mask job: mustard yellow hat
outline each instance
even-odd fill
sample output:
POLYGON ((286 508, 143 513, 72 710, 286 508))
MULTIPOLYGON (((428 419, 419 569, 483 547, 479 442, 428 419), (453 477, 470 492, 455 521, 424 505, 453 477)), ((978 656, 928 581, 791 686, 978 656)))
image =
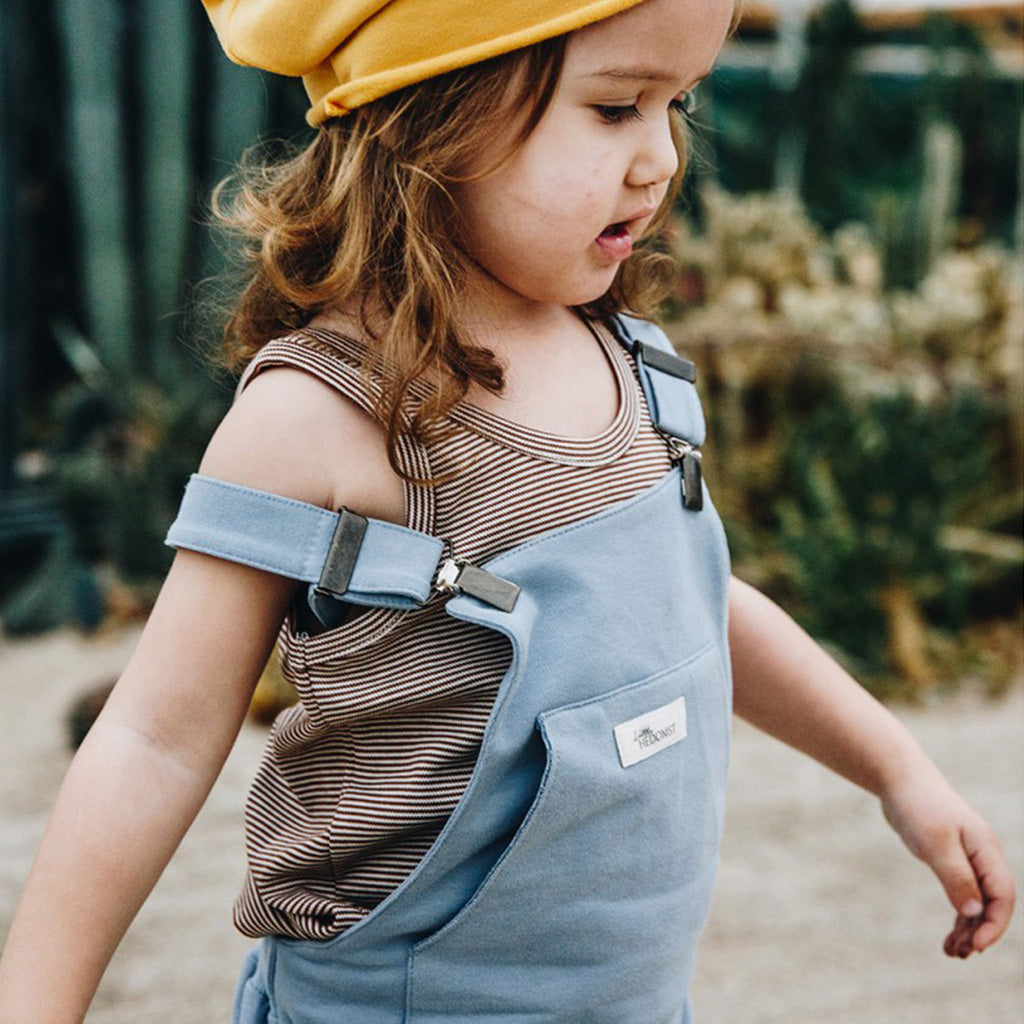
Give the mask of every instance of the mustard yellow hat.
POLYGON ((202 0, 223 48, 231 61, 288 76, 302 77, 312 104, 306 120, 314 126, 407 85, 548 39, 606 18, 637 4, 643 0, 202 0))

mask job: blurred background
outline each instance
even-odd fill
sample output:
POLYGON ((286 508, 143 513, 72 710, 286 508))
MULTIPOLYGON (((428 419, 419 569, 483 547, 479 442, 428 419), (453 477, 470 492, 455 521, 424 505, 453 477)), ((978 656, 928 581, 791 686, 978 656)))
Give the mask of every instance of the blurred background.
MULTIPOLYGON (((794 0, 748 6, 741 28, 697 98, 695 155, 671 240, 681 269, 664 318, 675 341, 701 364, 712 432, 709 471, 729 527, 737 570, 784 602, 880 693, 975 681, 998 691, 1016 676, 1021 658, 1021 145, 1021 5, 965 0, 794 0)), ((216 299, 225 255, 205 221, 208 192, 256 137, 307 138, 301 85, 226 62, 199 5, 120 0, 14 0, 3 5, 0 152, 0 622, 6 636, 143 615, 172 554, 161 542, 186 480, 230 397, 230 383, 206 364, 220 325, 196 310, 216 299)))
MULTIPOLYGON (((699 365, 710 428, 705 467, 729 532, 736 572, 779 600, 877 695, 900 701, 906 713, 984 696, 993 730, 1020 712, 1024 483, 1022 479, 1023 240, 1022 4, 1000 0, 752 0, 714 75, 699 88, 691 169, 667 243, 680 269, 662 319, 675 344, 699 365)), ((4 733, 5 814, 22 808, 9 861, 21 873, 64 763, 50 761, 35 783, 13 770, 22 714, 46 714, 47 755, 66 749, 65 730, 90 717, 78 698, 117 672, 173 555, 162 543, 187 478, 231 398, 231 381, 210 366, 227 258, 206 220, 209 191, 256 138, 308 139, 302 85, 229 64, 198 5, 139 0, 4 0, 0 7, 0 694, 4 733)), ((261 689, 264 716, 292 697, 279 684, 261 689)), ((1020 800, 1017 760, 1002 798, 1020 800)), ((224 803, 234 828, 240 797, 224 803)), ((131 1020, 151 1019, 129 999, 131 1020)))

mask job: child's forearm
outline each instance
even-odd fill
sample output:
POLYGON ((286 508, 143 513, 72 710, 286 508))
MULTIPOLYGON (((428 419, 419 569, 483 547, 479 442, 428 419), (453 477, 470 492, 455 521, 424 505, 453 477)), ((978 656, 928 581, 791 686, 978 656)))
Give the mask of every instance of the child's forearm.
POLYGON ((995 832, 956 792, 901 723, 859 685, 776 605, 752 588, 734 579, 730 591, 730 632, 736 712, 760 728, 803 752, 880 797, 885 816, 911 852, 932 868, 957 912, 954 928, 945 939, 944 950, 950 956, 964 957, 990 947, 1006 930, 1015 902, 1014 882, 995 832))
POLYGON ((0 1019, 5 1024, 67 1024, 81 1022, 108 961, 201 806, 217 774, 217 764, 192 764, 159 747, 135 730, 113 719, 101 717, 89 734, 68 773, 19 906, 0 965, 0 1019))
POLYGON ((882 796, 909 772, 937 771, 909 732, 888 710, 870 695, 783 611, 753 588, 733 578, 730 594, 730 631, 736 712, 759 728, 812 757, 872 793, 882 796))

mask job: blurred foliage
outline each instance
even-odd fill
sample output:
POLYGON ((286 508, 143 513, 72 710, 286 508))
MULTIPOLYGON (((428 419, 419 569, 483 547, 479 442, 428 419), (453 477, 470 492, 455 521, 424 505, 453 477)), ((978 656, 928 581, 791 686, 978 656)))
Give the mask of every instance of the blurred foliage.
MULTIPOLYGON (((888 619, 896 630, 915 629, 919 619, 913 601, 927 602, 939 622, 954 627, 965 624, 970 583, 968 559, 943 545, 941 536, 979 493, 991 471, 992 453, 983 446, 994 414, 978 394, 969 392, 926 405, 907 392, 853 399, 838 388, 809 414, 788 424, 780 459, 780 497, 774 505, 782 548, 791 555, 795 582, 808 630, 835 641, 868 674, 877 675, 886 668, 884 638, 888 619)), ((913 638, 894 634, 903 669, 919 686, 931 681, 926 658, 915 655, 913 638)))
MULTIPOLYGON (((1021 262, 1009 244, 1019 191, 1020 83, 993 75, 987 53, 969 29, 937 16, 915 40, 928 48, 930 69, 922 78, 858 72, 857 49, 866 39, 846 0, 831 0, 809 25, 807 60, 783 102, 770 68, 721 68, 704 87, 688 218, 674 227, 680 274, 667 312, 675 340, 700 363, 711 428, 707 465, 740 573, 781 599, 880 693, 975 675, 996 689, 1019 670, 1022 544, 1021 262), (800 196, 770 196, 779 138, 798 134, 800 196), (953 54, 967 62, 957 75, 942 70, 953 54)), ((220 275, 225 263, 203 221, 209 189, 258 136, 304 136, 305 96, 297 83, 231 65, 221 53, 200 6, 142 0, 11 0, 0 8, 3 232, 0 415, 0 439, 0 598, 4 628, 14 632, 144 614, 171 555, 161 542, 185 481, 230 396, 211 376, 198 349, 216 339, 212 320, 196 317, 193 283, 220 275)))
POLYGON ((705 465, 728 526, 737 572, 776 596, 877 692, 906 694, 973 675, 989 690, 1003 687, 1020 671, 1021 566, 1024 562, 1021 369, 1024 318, 1021 262, 1016 254, 992 245, 942 252, 915 289, 885 290, 882 248, 865 225, 846 224, 830 235, 817 227, 792 197, 753 195, 735 198, 711 187, 701 196, 701 229, 680 220, 672 242, 683 269, 668 311, 672 338, 700 367, 711 432, 705 465))
MULTIPOLYGON (((975 240, 984 237, 1012 241, 1020 191, 1020 80, 994 74, 989 54, 971 27, 936 12, 915 34, 894 39, 869 37, 848 0, 829 0, 812 17, 807 28, 807 57, 791 96, 780 96, 771 65, 721 66, 701 93, 700 121, 704 122, 707 173, 733 194, 773 189, 779 140, 797 132, 803 157, 800 195, 811 218, 829 232, 852 219, 876 227, 881 220, 895 228, 916 212, 929 159, 926 137, 935 121, 947 125, 959 140, 958 179, 952 202, 958 226, 975 240), (924 75, 896 74, 873 75, 857 70, 858 48, 879 41, 920 46, 928 56, 924 75), (949 64, 958 64, 957 73, 949 73, 949 64)), ((904 272, 924 268, 916 256, 911 266, 893 261, 904 272)))
POLYGON ((68 384, 58 392, 53 404, 55 432, 36 470, 60 516, 59 524, 22 584, 5 601, 3 615, 4 630, 14 633, 42 630, 71 620, 89 628, 98 625, 107 613, 117 611, 123 618, 146 613, 153 596, 155 583, 167 571, 171 553, 161 542, 180 500, 184 484, 223 410, 223 403, 212 399, 207 388, 177 388, 167 392, 137 382, 129 389, 91 383, 68 384))
POLYGON ((141 614, 172 553, 161 543, 187 479, 231 395, 211 371, 206 356, 217 340, 215 288, 203 293, 214 315, 201 315, 196 281, 217 281, 227 266, 206 225, 205 201, 214 182, 228 172, 245 147, 280 124, 304 132, 305 97, 299 84, 231 65, 221 52, 200 5, 161 4, 155 0, 11 1, 2 16, 19 72, 4 74, 3 150, 18 188, 5 193, 2 265, 14 268, 2 291, 4 378, 0 383, 0 442, 0 557, 6 562, 0 595, 4 630, 25 633, 71 620, 92 627, 108 613, 141 614), (46 76, 28 75, 28 67, 51 68, 46 76))

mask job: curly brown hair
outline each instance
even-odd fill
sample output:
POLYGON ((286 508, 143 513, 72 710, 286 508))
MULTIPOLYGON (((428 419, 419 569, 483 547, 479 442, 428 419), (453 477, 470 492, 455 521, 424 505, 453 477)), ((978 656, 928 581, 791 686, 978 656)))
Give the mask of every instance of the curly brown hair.
MULTIPOLYGON (((473 267, 458 243, 458 214, 450 187, 494 170, 523 144, 547 110, 561 74, 568 36, 562 36, 404 88, 323 125, 306 149, 269 160, 256 148, 248 153, 237 171, 214 189, 212 210, 223 226, 241 236, 244 287, 225 326, 221 360, 236 372, 269 340, 304 326, 316 313, 335 306, 359 311, 368 339, 366 368, 381 380, 380 421, 386 430, 389 461, 396 472, 409 479, 397 460, 398 438, 405 432, 420 439, 442 424, 448 411, 465 396, 471 381, 497 394, 503 387, 503 372, 492 351, 464 340, 459 325, 459 302, 473 267), (465 172, 492 143, 495 122, 516 111, 521 123, 510 147, 485 169, 465 172), (430 382, 413 400, 410 387, 417 379, 430 382), (386 325, 375 332, 370 321, 386 325)), ((685 124, 680 120, 675 134, 680 166, 657 216, 605 295, 578 311, 591 320, 626 310, 648 315, 667 291, 671 261, 655 244, 681 183, 685 165, 685 124)))

